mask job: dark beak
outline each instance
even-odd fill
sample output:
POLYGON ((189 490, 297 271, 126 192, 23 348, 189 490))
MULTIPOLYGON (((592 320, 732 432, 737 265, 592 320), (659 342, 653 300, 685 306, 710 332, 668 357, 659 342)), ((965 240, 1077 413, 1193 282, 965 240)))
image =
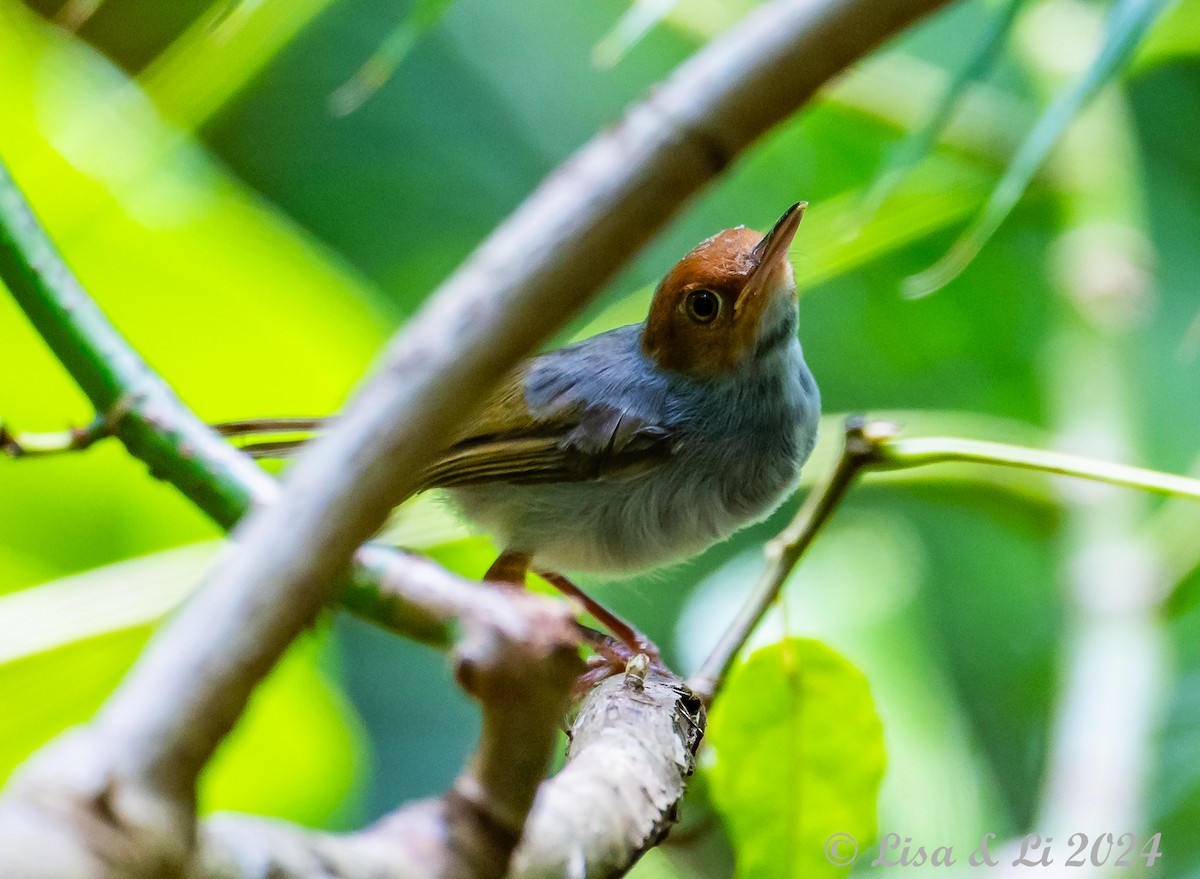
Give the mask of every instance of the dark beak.
POLYGON ((760 299, 760 294, 769 286, 777 271, 786 263, 788 251, 808 204, 807 202, 798 202, 790 207, 779 219, 774 226, 755 247, 751 254, 755 264, 750 277, 736 304, 736 310, 740 311, 745 303, 760 299))

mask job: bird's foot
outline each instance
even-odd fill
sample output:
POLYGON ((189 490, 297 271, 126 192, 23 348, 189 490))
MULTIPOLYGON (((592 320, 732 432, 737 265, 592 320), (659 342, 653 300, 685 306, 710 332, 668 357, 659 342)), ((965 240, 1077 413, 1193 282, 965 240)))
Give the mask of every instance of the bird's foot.
MULTIPOLYGON (((668 676, 675 676, 663 662, 659 648, 635 627, 597 601, 564 576, 555 572, 538 569, 536 573, 568 597, 573 599, 613 634, 608 635, 577 623, 584 638, 596 655, 589 659, 588 669, 577 682, 575 694, 580 695, 591 687, 618 673, 642 680, 652 671, 668 676)), ((529 553, 506 549, 495 561, 484 576, 485 580, 502 588, 523 589, 525 577, 530 568, 532 558, 529 553)))
POLYGON ((642 680, 652 671, 667 676, 674 675, 663 661, 659 648, 648 638, 639 632, 633 630, 634 637, 627 642, 580 625, 585 639, 595 653, 588 661, 588 669, 577 681, 575 687, 576 695, 581 695, 604 680, 618 674, 628 674, 642 680))

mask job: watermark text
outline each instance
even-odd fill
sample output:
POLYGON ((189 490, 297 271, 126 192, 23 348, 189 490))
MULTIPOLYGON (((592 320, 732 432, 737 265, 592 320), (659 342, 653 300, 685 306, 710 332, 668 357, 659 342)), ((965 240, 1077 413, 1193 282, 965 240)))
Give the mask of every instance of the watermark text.
MULTIPOLYGON (((956 849, 954 845, 921 843, 895 832, 888 832, 881 837, 876 855, 870 862, 870 867, 949 867, 964 863, 974 867, 995 867, 1004 864, 1013 867, 1048 867, 1059 863, 1070 867, 1101 866, 1130 867, 1140 865, 1151 868, 1163 857, 1161 832, 1140 838, 1134 833, 1102 833, 1091 835, 1081 832, 1072 833, 1064 844, 1053 837, 1030 833, 1021 838, 1019 852, 1015 858, 1000 857, 996 833, 989 832, 973 847, 956 849)), ((846 866, 855 862, 860 854, 858 842, 848 833, 835 833, 826 840, 825 855, 829 862, 837 866, 846 866)))

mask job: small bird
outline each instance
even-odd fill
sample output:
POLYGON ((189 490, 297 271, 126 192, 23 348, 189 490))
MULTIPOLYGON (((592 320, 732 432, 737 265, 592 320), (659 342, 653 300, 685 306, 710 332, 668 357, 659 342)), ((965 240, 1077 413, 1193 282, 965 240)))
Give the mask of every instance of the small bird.
MULTIPOLYGON (((727 229, 701 242, 672 268, 658 285, 645 323, 621 327, 526 360, 504 378, 485 403, 421 477, 422 488, 445 488, 466 516, 493 534, 504 549, 484 579, 521 585, 531 569, 577 600, 612 632, 623 649, 659 658, 655 646, 632 626, 593 600, 563 575, 561 571, 626 572, 644 570, 689 557, 771 513, 793 489, 816 440, 821 399, 797 338, 797 290, 787 252, 807 204, 792 205, 765 236, 742 227, 727 229)), ((318 421, 265 419, 217 426, 229 436, 314 427, 318 421)), ((301 441, 286 440, 246 446, 257 457, 283 457, 301 441)), ((625 655, 611 644, 605 655, 617 660, 625 655)))

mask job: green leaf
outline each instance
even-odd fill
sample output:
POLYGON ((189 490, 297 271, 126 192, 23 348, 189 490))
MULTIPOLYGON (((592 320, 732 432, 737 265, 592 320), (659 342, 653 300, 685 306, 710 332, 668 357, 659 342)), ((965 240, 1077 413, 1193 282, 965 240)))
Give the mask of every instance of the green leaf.
POLYGON ((142 89, 176 124, 189 131, 197 129, 244 88, 312 21, 330 5, 331 0, 260 0, 256 2, 233 2, 217 0, 190 28, 170 45, 138 78, 142 89))
POLYGON ((906 296, 914 298, 929 295, 947 285, 966 268, 1009 215, 1028 187, 1034 176, 1059 138, 1085 107, 1122 69, 1131 58, 1146 31, 1171 4, 1172 0, 1120 0, 1110 14, 1105 42, 1088 70, 1071 85, 1059 93, 1027 136, 997 185, 984 209, 939 262, 925 271, 906 280, 904 286, 906 296))
MULTIPOLYGON (((0 596, 0 783, 36 749, 71 726, 87 721, 124 676, 152 633, 154 624, 188 595, 208 565, 218 546, 215 542, 170 550, 0 596)), ((358 721, 338 690, 321 673, 320 634, 299 640, 257 691, 247 712, 206 771, 199 790, 202 811, 234 809, 278 816, 312 825, 323 825, 339 816, 359 779, 361 745, 358 721)))
MULTIPOLYGON (((804 227, 792 251, 797 287, 803 295, 829 280, 849 275, 865 265, 911 246, 915 241, 937 234, 970 216, 985 201, 989 176, 970 163, 937 154, 927 156, 920 166, 910 169, 885 195, 885 200, 866 216, 861 207, 872 196, 863 189, 847 190, 821 200, 808 210, 820 220, 804 227)), ((618 326, 644 321, 655 287, 650 284, 611 302, 574 335, 577 340, 618 326)))
POLYGON ((610 31, 594 46, 592 54, 593 65, 606 70, 614 66, 652 30, 660 24, 679 4, 680 0, 634 0, 610 31))
POLYGON ((861 209, 863 222, 873 217, 901 181, 921 161, 934 152, 942 135, 970 89, 990 73, 1006 44, 1017 14, 1025 0, 1009 0, 991 24, 973 58, 953 78, 934 107, 921 126, 913 130, 889 152, 888 158, 864 197, 861 209))
POLYGON ((233 811, 275 816, 314 827, 339 826, 353 816, 346 815, 351 796, 363 782, 365 737, 358 719, 342 692, 324 675, 320 656, 324 633, 299 639, 254 694, 243 717, 200 777, 199 812, 233 811))
POLYGON ((396 26, 379 47, 354 75, 331 95, 328 103, 334 116, 344 116, 358 108, 387 81, 421 39, 440 22, 452 4, 454 0, 416 0, 402 21, 396 26))
POLYGON ((1139 46, 1138 51, 1131 65, 1130 76, 1136 76, 1159 65, 1200 55, 1200 0, 1184 0, 1158 19, 1139 46))
MULTIPOLYGON (((885 764, 882 730, 864 675, 831 648, 810 639, 789 639, 753 653, 745 664, 734 670, 711 715, 707 737, 718 755, 710 773, 714 803, 723 817, 735 848, 739 878, 802 877, 813 879, 846 875, 849 866, 834 865, 826 855, 826 845, 833 836, 846 833, 862 847, 876 834, 876 802, 885 764)), ((844 839, 835 854, 846 853, 848 843, 844 839)))

